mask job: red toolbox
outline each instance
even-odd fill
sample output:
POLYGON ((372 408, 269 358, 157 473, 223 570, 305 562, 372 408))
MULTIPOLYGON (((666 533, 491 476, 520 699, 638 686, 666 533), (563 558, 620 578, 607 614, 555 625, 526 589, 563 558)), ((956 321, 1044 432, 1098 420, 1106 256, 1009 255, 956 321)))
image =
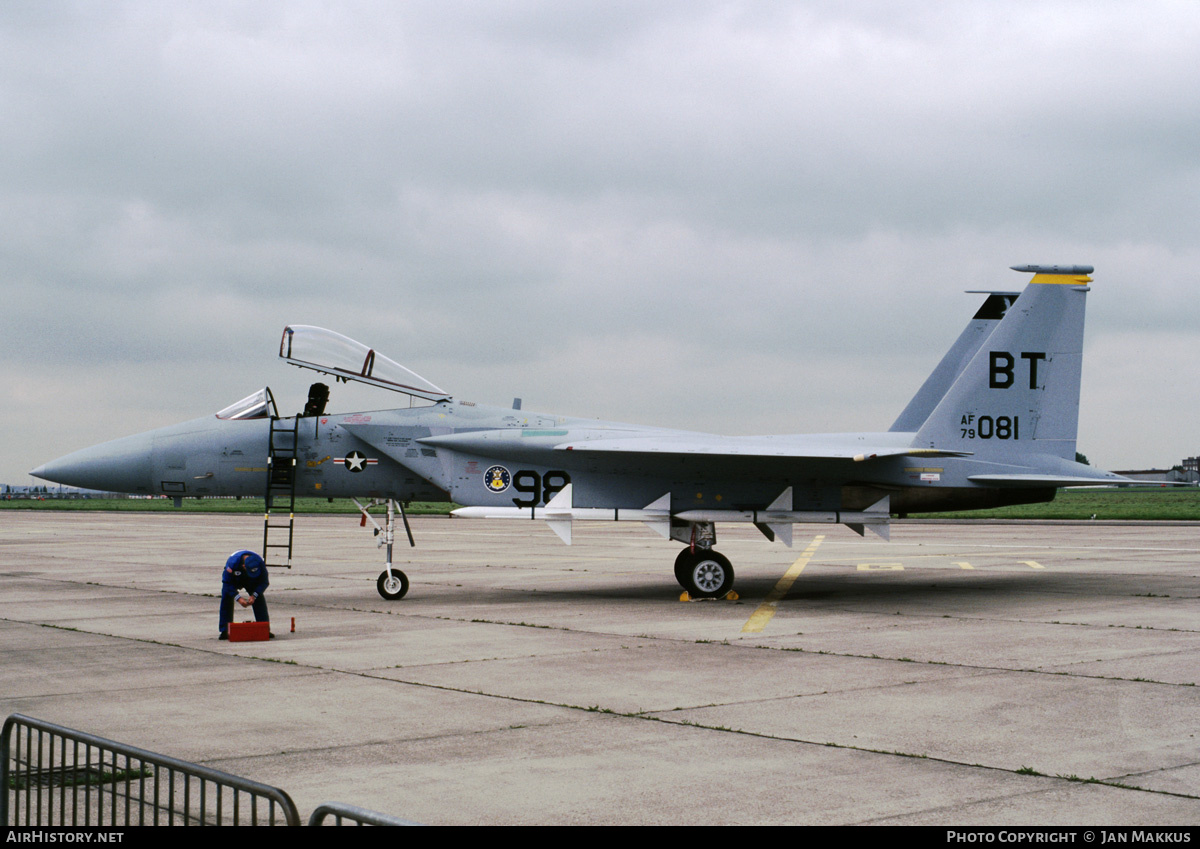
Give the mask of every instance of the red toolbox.
POLYGON ((268 641, 270 630, 268 621, 258 622, 232 623, 228 625, 229 642, 256 641, 268 641))

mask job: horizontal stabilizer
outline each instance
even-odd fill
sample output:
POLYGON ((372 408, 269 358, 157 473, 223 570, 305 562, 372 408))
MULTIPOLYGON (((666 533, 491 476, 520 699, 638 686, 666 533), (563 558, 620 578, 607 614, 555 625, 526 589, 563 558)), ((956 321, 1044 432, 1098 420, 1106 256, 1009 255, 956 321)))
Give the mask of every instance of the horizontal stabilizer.
POLYGON ((999 487, 1029 487, 1033 486, 1050 487, 1092 486, 1144 484, 1148 482, 1129 478, 1111 473, 1104 473, 1104 475, 1095 477, 1045 474, 1012 474, 972 475, 967 478, 970 482, 999 487))

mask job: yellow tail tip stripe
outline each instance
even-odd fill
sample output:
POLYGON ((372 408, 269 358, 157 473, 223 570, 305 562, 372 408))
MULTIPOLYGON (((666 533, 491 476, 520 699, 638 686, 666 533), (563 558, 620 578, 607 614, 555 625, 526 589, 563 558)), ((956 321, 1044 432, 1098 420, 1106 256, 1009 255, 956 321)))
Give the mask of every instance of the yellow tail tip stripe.
POLYGON ((1043 274, 1039 273, 1034 276, 1030 282, 1032 284, 1045 284, 1076 285, 1090 283, 1094 279, 1086 274, 1043 274))

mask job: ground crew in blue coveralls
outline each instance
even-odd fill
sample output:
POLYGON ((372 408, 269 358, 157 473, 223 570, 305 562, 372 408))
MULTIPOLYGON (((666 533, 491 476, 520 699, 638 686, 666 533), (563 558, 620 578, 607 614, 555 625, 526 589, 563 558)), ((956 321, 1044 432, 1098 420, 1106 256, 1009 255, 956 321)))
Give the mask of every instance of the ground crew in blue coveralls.
POLYGON ((219 639, 228 640, 228 625, 232 620, 234 599, 243 607, 253 607, 256 622, 270 622, 264 595, 269 583, 266 565, 262 557, 250 550, 239 550, 228 557, 223 571, 219 623, 219 639), (248 597, 239 595, 242 589, 247 591, 248 597))

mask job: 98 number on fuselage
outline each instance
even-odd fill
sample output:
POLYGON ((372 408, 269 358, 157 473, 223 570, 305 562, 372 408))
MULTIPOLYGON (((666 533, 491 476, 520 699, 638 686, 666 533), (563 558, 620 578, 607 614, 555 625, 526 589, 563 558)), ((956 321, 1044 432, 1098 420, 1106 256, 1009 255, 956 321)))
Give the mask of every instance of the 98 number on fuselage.
POLYGON ((542 474, 532 470, 519 470, 513 476, 513 488, 526 497, 516 497, 511 500, 518 507, 533 507, 550 502, 557 493, 570 483, 570 474, 560 470, 550 470, 542 474))

